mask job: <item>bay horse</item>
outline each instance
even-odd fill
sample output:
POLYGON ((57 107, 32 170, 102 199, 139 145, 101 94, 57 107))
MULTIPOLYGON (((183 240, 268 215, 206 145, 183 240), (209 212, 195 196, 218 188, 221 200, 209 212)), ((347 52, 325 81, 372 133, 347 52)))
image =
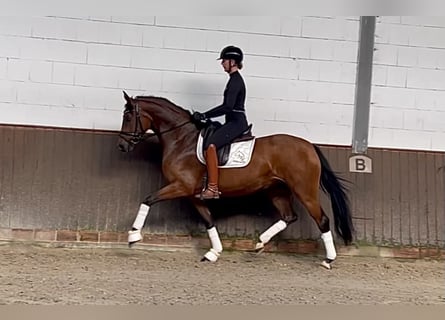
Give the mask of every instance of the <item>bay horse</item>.
MULTIPOLYGON (((254 250, 260 252, 273 236, 281 232, 298 218, 292 207, 291 200, 294 195, 307 210, 319 228, 326 252, 326 257, 321 263, 326 269, 331 269, 331 263, 336 259, 336 251, 330 227, 329 219, 321 207, 319 199, 319 187, 330 196, 336 232, 343 240, 346 245, 352 243, 353 225, 344 181, 333 172, 327 160, 317 146, 301 138, 284 134, 278 134, 256 138, 255 144, 250 163, 242 168, 219 168, 221 197, 236 197, 252 194, 261 190, 266 190, 268 196, 282 218, 261 234, 254 250)), ((203 178, 206 173, 206 167, 199 162, 196 153, 197 140, 200 131, 191 119, 191 112, 162 97, 146 96, 131 97, 124 91, 125 104, 121 129, 118 140, 118 148, 123 152, 130 152, 138 142, 143 141, 147 131, 151 129, 158 138, 162 147, 162 172, 169 183, 159 190, 149 194, 142 202, 128 237, 129 246, 143 239, 141 231, 151 206, 160 201, 182 198, 189 198, 205 222, 211 247, 201 260, 216 262, 223 249, 214 221, 206 203, 195 196, 201 192, 203 178)))

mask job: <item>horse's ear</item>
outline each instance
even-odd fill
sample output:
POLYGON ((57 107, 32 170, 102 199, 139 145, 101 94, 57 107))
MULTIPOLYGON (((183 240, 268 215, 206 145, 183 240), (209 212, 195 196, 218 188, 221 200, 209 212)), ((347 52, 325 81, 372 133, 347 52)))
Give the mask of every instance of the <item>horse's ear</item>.
POLYGON ((129 95, 124 91, 123 90, 123 94, 125 99, 128 103, 131 102, 131 99, 129 95))

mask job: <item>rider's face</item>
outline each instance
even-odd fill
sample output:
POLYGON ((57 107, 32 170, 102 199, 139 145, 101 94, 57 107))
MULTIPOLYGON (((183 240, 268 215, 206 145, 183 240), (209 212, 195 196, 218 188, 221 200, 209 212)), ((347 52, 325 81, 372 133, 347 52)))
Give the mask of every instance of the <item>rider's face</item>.
POLYGON ((225 72, 230 73, 231 69, 233 65, 234 61, 229 59, 222 59, 221 62, 221 64, 225 72))

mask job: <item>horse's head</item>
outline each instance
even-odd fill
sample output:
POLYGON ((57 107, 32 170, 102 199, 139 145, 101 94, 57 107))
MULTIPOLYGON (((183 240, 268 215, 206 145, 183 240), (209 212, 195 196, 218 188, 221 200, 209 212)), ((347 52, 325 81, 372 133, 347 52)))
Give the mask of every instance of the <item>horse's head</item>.
POLYGON ((151 129, 153 121, 149 114, 143 111, 139 106, 137 100, 131 98, 125 91, 123 92, 126 102, 123 114, 123 119, 118 141, 118 148, 123 152, 128 152, 132 151, 135 145, 142 141, 147 130, 151 129))

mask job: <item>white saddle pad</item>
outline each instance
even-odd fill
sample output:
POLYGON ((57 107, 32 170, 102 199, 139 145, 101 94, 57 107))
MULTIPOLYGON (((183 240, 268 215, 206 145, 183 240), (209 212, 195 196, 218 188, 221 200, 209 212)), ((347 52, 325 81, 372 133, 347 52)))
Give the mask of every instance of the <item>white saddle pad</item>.
MULTIPOLYGON (((222 166, 219 166, 219 168, 238 168, 243 167, 248 165, 251 159, 256 139, 255 138, 250 140, 232 143, 230 149, 229 158, 226 164, 222 166)), ((202 164, 206 163, 202 150, 203 146, 203 137, 200 135, 198 135, 198 140, 196 150, 197 158, 202 164)))

